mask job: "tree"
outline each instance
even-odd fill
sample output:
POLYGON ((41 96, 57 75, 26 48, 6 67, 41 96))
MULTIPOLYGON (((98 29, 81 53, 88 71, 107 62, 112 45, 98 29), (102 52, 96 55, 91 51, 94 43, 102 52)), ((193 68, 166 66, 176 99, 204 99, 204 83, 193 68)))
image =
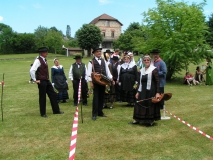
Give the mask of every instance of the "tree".
POLYGON ((36 50, 35 43, 35 39, 34 34, 30 33, 19 33, 21 34, 15 33, 12 38, 11 41, 12 48, 14 53, 26 53, 35 52, 36 50))
POLYGON ((206 38, 208 43, 210 44, 213 49, 213 13, 209 16, 209 20, 207 21, 207 25, 209 28, 208 29, 209 33, 208 33, 206 38))
POLYGON ((69 25, 67 25, 66 34, 66 36, 69 40, 71 37, 71 29, 69 25))
POLYGON ((184 2, 176 2, 173 0, 156 0, 157 8, 149 9, 147 13, 145 11, 143 14, 144 18, 143 21, 146 25, 145 29, 146 35, 146 40, 143 49, 143 53, 149 53, 150 50, 157 48, 161 50, 161 56, 167 64, 167 79, 171 79, 173 75, 183 69, 188 70, 188 65, 191 63, 197 64, 203 61, 204 56, 208 56, 207 50, 209 49, 209 45, 205 42, 205 35, 207 32, 207 27, 205 23, 205 17, 202 11, 205 4, 205 0, 202 3, 198 4, 193 3, 189 5, 184 2))
POLYGON ((44 39, 44 42, 49 49, 49 50, 54 52, 55 54, 59 51, 61 50, 63 36, 61 32, 59 31, 54 30, 50 29, 50 31, 49 29, 44 39))
POLYGON ((79 47, 78 41, 76 39, 72 39, 68 41, 68 46, 73 47, 79 47))
POLYGON ((46 45, 45 42, 45 36, 47 35, 48 29, 48 28, 40 26, 36 29, 35 28, 35 33, 34 31, 36 46, 38 48, 46 45))
POLYGON ((135 43, 134 45, 133 39, 137 37, 140 38, 144 37, 143 36, 142 28, 139 23, 135 22, 134 22, 132 23, 131 23, 125 32, 119 36, 119 38, 113 42, 113 44, 114 48, 118 48, 125 51, 131 51, 136 52, 138 51, 136 47, 134 47, 135 43))
POLYGON ((140 24, 137 22, 132 22, 134 23, 130 23, 130 24, 126 30, 127 31, 129 31, 140 30, 141 28, 140 24))
POLYGON ((78 41, 79 46, 83 49, 86 49, 88 52, 88 56, 92 55, 91 54, 91 48, 98 46, 102 41, 102 37, 100 29, 96 26, 92 24, 84 24, 76 33, 76 37, 78 41))
POLYGON ((14 33, 11 27, 2 23, 0 23, 0 53, 11 53, 13 52, 11 43, 13 42, 11 41, 14 34, 14 33))

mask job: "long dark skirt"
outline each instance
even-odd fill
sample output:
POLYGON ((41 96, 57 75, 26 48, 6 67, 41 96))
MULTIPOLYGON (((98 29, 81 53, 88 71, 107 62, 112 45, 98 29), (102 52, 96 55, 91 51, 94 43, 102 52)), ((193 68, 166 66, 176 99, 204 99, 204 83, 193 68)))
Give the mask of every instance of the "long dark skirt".
MULTIPOLYGON (((153 103, 149 102, 152 104, 150 106, 146 106, 142 105, 139 101, 139 103, 136 103, 134 107, 134 111, 133 118, 134 119, 139 122, 146 123, 153 123, 151 122, 159 120, 161 119, 160 110, 160 106, 159 104, 161 103, 153 103)), ((151 101, 152 100, 147 100, 150 101, 151 101)))
POLYGON ((121 100, 122 102, 135 103, 136 99, 135 97, 136 91, 134 88, 132 91, 128 91, 122 90, 120 96, 121 96, 121 100))
POLYGON ((57 95, 57 99, 58 101, 62 100, 66 100, 69 99, 69 96, 67 91, 61 91, 63 92, 59 92, 57 95))
POLYGON ((68 91, 66 91, 70 88, 68 88, 68 84, 67 83, 65 78, 64 80, 64 76, 60 75, 55 75, 54 80, 55 84, 54 86, 58 92, 57 97, 58 102, 60 100, 64 100, 69 99, 68 91))

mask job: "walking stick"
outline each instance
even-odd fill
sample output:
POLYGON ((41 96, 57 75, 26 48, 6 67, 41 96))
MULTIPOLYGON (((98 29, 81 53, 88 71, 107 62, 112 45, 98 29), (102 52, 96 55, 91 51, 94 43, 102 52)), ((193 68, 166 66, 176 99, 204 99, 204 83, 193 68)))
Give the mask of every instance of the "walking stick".
POLYGON ((3 79, 1 83, 2 85, 1 99, 1 105, 2 119, 2 123, 3 121, 3 105, 2 107, 3 99, 3 93, 4 79, 4 72, 3 75, 3 79))
POLYGON ((80 95, 81 105, 81 114, 82 124, 83 122, 83 117, 82 104, 83 103, 82 96, 82 91, 81 87, 82 79, 81 77, 79 84, 79 90, 80 94, 79 97, 80 95))

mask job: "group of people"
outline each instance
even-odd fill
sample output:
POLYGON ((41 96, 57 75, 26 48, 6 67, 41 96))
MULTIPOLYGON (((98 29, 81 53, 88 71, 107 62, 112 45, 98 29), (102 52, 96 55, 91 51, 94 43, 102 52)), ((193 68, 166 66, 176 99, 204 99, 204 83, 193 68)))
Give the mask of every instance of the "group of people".
POLYGON ((159 57, 160 51, 156 50, 151 51, 153 59, 148 55, 142 56, 142 67, 138 68, 134 60, 133 54, 131 52, 124 55, 123 59, 120 59, 119 64, 118 61, 119 57, 113 54, 110 59, 108 59, 109 55, 104 51, 104 58, 105 59, 101 58, 102 52, 102 48, 97 47, 93 49, 94 58, 89 62, 88 67, 88 79, 90 83, 90 87, 93 88, 94 93, 93 95, 93 99, 92 120, 96 120, 98 116, 103 117, 107 117, 103 112, 103 108, 105 92, 106 86, 98 84, 94 82, 91 76, 92 72, 97 72, 102 74, 110 79, 112 87, 118 84, 119 88, 119 101, 126 102, 130 105, 134 106, 133 118, 134 120, 129 124, 135 124, 144 123, 148 124, 153 125, 154 121, 160 120, 160 109, 163 109, 164 104, 163 100, 158 103, 153 103, 150 97, 160 98, 161 94, 164 93, 164 86, 166 82, 166 74, 167 70, 165 62, 159 57), (108 63, 112 60, 112 64, 108 63))
POLYGON ((184 82, 182 83, 187 84, 190 86, 200 84, 202 84, 202 82, 205 82, 205 85, 213 85, 213 72, 212 63, 210 58, 206 58, 206 65, 202 65, 201 67, 199 66, 196 67, 195 76, 191 73, 187 72, 186 73, 184 77, 184 82), (206 73, 206 79, 204 76, 206 73), (202 70, 201 68, 202 66, 202 70))
MULTIPOLYGON (((164 91, 164 86, 166 82, 166 64, 159 56, 159 50, 154 50, 150 52, 153 56, 153 60, 149 55, 144 55, 141 59, 140 67, 137 65, 134 59, 133 53, 128 52, 120 59, 119 50, 116 50, 113 54, 110 50, 106 50, 102 55, 102 48, 94 47, 92 52, 94 56, 89 62, 87 66, 82 62, 82 56, 78 55, 74 56, 75 62, 70 66, 69 77, 73 84, 73 92, 74 106, 76 106, 78 102, 78 90, 80 80, 81 82, 81 98, 83 105, 87 105, 88 84, 93 91, 92 110, 92 120, 96 120, 99 117, 106 117, 102 110, 110 103, 110 109, 114 108, 113 103, 116 101, 123 102, 127 102, 127 105, 134 107, 133 118, 134 119, 130 124, 147 123, 152 125, 155 120, 160 120, 160 109, 163 109, 164 102, 154 103, 152 102, 151 97, 159 98, 164 91), (96 72, 108 78, 109 84, 107 85, 103 85, 96 83, 91 75, 96 72)), ((68 84, 66 76, 65 77, 63 66, 59 64, 59 59, 53 59, 54 65, 51 69, 51 77, 52 83, 50 82, 48 70, 48 65, 46 59, 49 50, 45 47, 39 48, 39 56, 37 57, 30 70, 30 74, 34 83, 38 83, 40 112, 42 117, 47 117, 46 112, 46 92, 50 100, 52 108, 54 114, 63 114, 63 112, 59 110, 58 102, 65 102, 69 98, 67 90, 68 90, 68 84), (57 90, 58 94, 54 91, 57 90)))

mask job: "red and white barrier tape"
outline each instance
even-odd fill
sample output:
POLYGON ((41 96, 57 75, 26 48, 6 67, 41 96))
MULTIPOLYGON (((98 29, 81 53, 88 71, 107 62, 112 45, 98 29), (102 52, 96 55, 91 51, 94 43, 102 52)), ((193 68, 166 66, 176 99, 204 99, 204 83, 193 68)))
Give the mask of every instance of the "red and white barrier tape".
POLYGON ((76 108, 76 112, 75 112, 73 125, 72 130, 71 140, 70 145, 69 160, 74 160, 76 147, 77 136, 78 124, 78 105, 80 101, 81 93, 81 79, 80 79, 78 91, 78 103, 76 108))
POLYGON ((187 122, 181 119, 175 115, 166 110, 164 111, 166 112, 178 120, 192 129, 204 136, 210 139, 211 140, 213 140, 213 137, 210 136, 203 132, 197 128, 193 126, 187 122))

